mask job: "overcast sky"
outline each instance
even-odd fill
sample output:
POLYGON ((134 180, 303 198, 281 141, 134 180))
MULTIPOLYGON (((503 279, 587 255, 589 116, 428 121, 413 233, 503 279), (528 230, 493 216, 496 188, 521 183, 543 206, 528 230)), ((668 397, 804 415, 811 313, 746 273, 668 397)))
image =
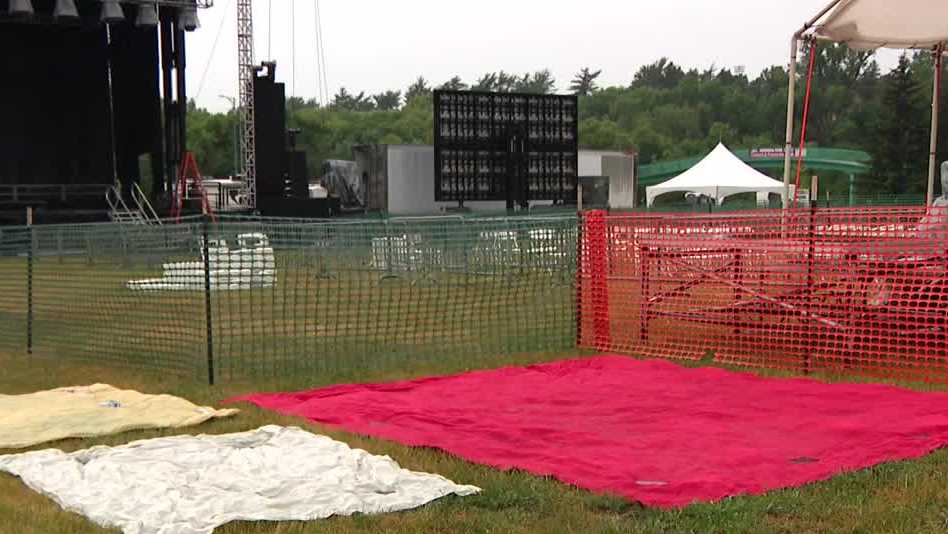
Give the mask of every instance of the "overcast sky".
MULTIPOLYGON (((743 66, 751 78, 769 65, 788 63, 790 35, 826 4, 828 0, 494 0, 405 0, 401 1, 319 0, 328 84, 331 95, 341 87, 370 94, 389 89, 404 90, 419 74, 437 85, 459 74, 468 84, 486 72, 501 70, 518 73, 550 68, 561 92, 566 89, 572 76, 584 66, 603 71, 599 86, 628 84, 639 67, 665 56, 686 68, 731 68, 743 66)), ((254 0, 255 59, 276 59, 278 78, 286 83, 288 95, 317 99, 316 0, 254 0)), ((188 90, 201 107, 224 111, 231 105, 218 95, 235 96, 237 90, 236 25, 235 0, 215 0, 215 7, 201 11, 202 29, 188 35, 188 90)), ((886 52, 879 59, 885 68, 894 63, 894 53, 886 52)))

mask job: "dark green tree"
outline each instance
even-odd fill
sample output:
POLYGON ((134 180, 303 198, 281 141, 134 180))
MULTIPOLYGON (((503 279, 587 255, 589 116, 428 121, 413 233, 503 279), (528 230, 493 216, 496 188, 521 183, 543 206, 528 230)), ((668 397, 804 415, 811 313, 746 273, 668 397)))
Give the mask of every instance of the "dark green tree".
POLYGON ((397 110, 401 105, 401 92, 389 90, 375 95, 372 98, 376 108, 381 111, 390 111, 397 110))
POLYGON ((555 92, 555 80, 550 70, 545 69, 531 74, 525 74, 519 79, 514 84, 513 90, 516 92, 532 94, 549 94, 555 92))
POLYGON ((444 90, 459 91, 463 91, 468 89, 468 85, 463 82, 459 76, 454 76, 448 81, 441 85, 439 88, 444 90))
POLYGON ((583 96, 589 96, 598 90, 596 83, 596 79, 602 74, 602 70, 600 70, 593 72, 588 68, 583 68, 574 78, 571 83, 569 89, 572 94, 583 96))
POLYGON ((890 193, 899 194, 923 191, 925 186, 923 178, 927 170, 925 122, 924 109, 919 106, 919 86, 912 74, 911 61, 904 54, 900 59, 897 67, 884 78, 883 85, 882 108, 876 130, 877 143, 873 152, 876 172, 885 191, 890 193))
POLYGON ((480 78, 472 87, 472 90, 488 92, 494 92, 497 90, 498 82, 498 75, 495 73, 487 73, 480 78))
POLYGON ((485 74, 472 86, 472 90, 492 92, 511 92, 517 90, 524 79, 530 81, 530 76, 526 74, 523 78, 513 75, 502 70, 495 73, 493 72, 485 74))
POLYGON ((633 80, 632 87, 650 87, 656 89, 671 89, 681 82, 685 75, 682 69, 674 63, 663 57, 654 63, 641 67, 636 73, 633 80))
POLYGON ((339 110, 354 111, 358 111, 363 112, 375 110, 375 105, 372 99, 366 97, 365 93, 361 92, 357 95, 349 93, 345 87, 341 87, 339 92, 333 97, 332 107, 339 110))
POLYGON ((510 74, 502 70, 497 74, 496 91, 501 92, 510 92, 516 90, 519 79, 516 75, 510 74))
POLYGON ((303 98, 299 97, 291 96, 286 99, 286 108, 288 113, 296 110, 301 109, 309 105, 303 98))
POLYGON ((405 98, 406 104, 419 97, 423 97, 431 94, 431 89, 427 81, 424 77, 419 77, 414 83, 409 86, 405 93, 405 98))

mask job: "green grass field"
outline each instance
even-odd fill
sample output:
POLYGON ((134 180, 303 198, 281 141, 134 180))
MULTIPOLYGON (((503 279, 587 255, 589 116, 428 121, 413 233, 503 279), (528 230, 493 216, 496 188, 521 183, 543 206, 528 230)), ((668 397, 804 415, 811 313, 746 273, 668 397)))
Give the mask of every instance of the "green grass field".
MULTIPOLYGON (((889 464, 802 488, 776 492, 760 497, 739 497, 715 504, 697 505, 673 512, 652 511, 610 496, 596 495, 551 480, 515 472, 507 473, 472 464, 432 450, 412 448, 326 429, 299 419, 280 416, 244 405, 241 415, 188 430, 133 432, 102 439, 68 440, 46 445, 70 451, 97 445, 119 445, 135 440, 185 433, 223 433, 250 430, 266 424, 294 425, 331 436, 373 453, 389 455, 406 468, 439 473, 458 482, 478 485, 484 489, 482 495, 466 498, 447 498, 415 511, 371 517, 336 518, 310 523, 235 523, 219 530, 225 533, 485 532, 545 533, 550 532, 718 532, 722 533, 797 532, 944 532, 948 527, 948 451, 940 451, 919 461, 889 464)), ((20 354, 0 353, 0 393, 19 394, 61 386, 102 382, 152 393, 173 393, 203 404, 215 404, 230 395, 268 388, 266 383, 243 382, 211 387, 161 373, 121 370, 109 367, 62 362, 20 354)), ((0 533, 105 533, 78 515, 64 512, 47 499, 29 490, 17 479, 3 474, 0 478, 0 533)), ((432 363, 416 367, 410 372, 386 370, 352 371, 363 380, 385 380, 455 369, 432 363)), ((573 353, 521 354, 485 360, 487 366, 544 361, 577 355, 573 353)), ((345 377, 297 379, 298 387, 308 387, 345 377)))

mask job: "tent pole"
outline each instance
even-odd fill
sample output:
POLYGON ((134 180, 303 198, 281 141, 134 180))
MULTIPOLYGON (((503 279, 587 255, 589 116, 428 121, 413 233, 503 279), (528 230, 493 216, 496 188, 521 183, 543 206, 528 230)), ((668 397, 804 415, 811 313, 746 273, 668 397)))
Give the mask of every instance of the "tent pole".
POLYGON ((800 32, 796 32, 792 38, 788 77, 789 77, 786 128, 786 133, 784 155, 784 187, 782 195, 782 203, 784 208, 789 208, 790 179, 791 167, 792 138, 794 127, 795 112, 794 108, 795 104, 795 91, 796 81, 795 76, 797 65, 797 54, 800 32))
POLYGON ((833 0, 792 36, 789 77, 787 116, 787 127, 785 143, 784 180, 783 202, 784 208, 789 207, 791 161, 792 141, 794 121, 795 89, 795 76, 797 64, 797 51, 799 41, 808 30, 834 8, 844 0, 833 0))
POLYGON ((941 74, 944 49, 944 44, 940 44, 934 48, 933 75, 933 80, 932 115, 930 135, 930 143, 929 168, 927 190, 926 205, 932 205, 934 201, 934 189, 937 164, 937 145, 939 125, 940 100, 941 86, 941 74))

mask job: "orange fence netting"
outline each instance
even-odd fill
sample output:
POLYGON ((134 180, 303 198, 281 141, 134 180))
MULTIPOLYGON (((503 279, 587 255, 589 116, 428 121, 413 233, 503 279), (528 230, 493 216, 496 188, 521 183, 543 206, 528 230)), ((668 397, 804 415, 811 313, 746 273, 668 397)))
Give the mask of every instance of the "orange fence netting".
POLYGON ((719 215, 655 214, 621 215, 595 211, 583 215, 578 276, 578 337, 580 347, 686 360, 711 358, 720 363, 808 372, 827 371, 902 379, 948 382, 946 343, 948 321, 948 208, 891 207, 848 209, 802 209, 719 215))

